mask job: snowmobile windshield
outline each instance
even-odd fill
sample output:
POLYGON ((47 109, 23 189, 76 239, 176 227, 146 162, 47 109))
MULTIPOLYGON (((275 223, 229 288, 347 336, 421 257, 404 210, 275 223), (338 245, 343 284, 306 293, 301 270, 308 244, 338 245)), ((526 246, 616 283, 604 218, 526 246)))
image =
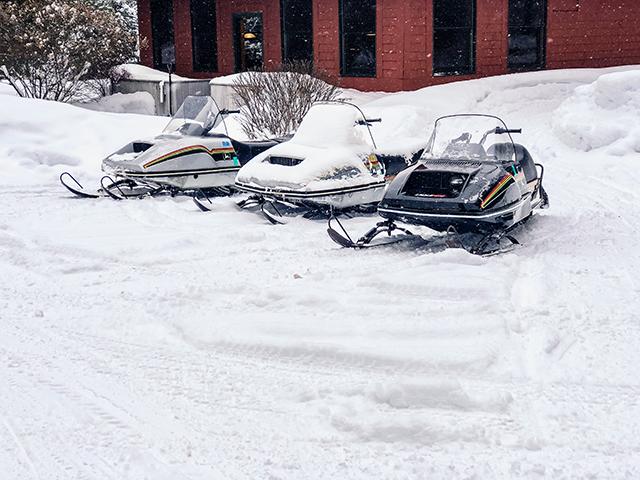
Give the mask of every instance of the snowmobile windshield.
POLYGON ((511 135, 516 130, 509 130, 506 125, 500 118, 488 115, 467 114, 442 117, 435 122, 433 131, 423 158, 457 161, 490 162, 510 162, 514 160, 514 153, 515 149, 511 135))
POLYGON ((334 146, 344 147, 359 146, 376 147, 369 126, 370 121, 366 120, 362 111, 355 105, 345 102, 320 102, 314 104, 306 114, 291 141, 298 144, 323 148, 334 146))
POLYGON ((223 120, 223 116, 212 98, 207 96, 188 96, 174 115, 171 120, 165 128, 163 133, 176 133, 193 136, 202 136, 219 125, 223 120))

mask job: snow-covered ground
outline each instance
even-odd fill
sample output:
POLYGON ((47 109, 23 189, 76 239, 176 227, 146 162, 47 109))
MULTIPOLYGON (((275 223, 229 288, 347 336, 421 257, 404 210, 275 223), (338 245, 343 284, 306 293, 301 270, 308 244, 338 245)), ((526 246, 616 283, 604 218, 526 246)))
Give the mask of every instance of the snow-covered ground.
MULTIPOLYGON (((436 254, 401 249, 350 251, 337 248, 325 234, 325 223, 298 219, 277 228, 250 213, 236 211, 232 199, 215 200, 215 213, 203 214, 184 198, 118 202, 74 199, 56 182, 60 171, 71 168, 88 185, 98 180, 100 158, 134 137, 151 135, 163 127, 161 118, 94 112, 64 105, 0 95, 0 357, 0 472, 7 479, 479 478, 640 478, 640 290, 638 249, 640 222, 640 73, 638 68, 531 73, 448 85, 410 93, 357 95, 357 101, 384 121, 375 127, 378 143, 390 149, 426 138, 433 117, 464 110, 502 115, 510 126, 524 128, 521 140, 546 167, 546 187, 552 203, 519 235, 524 247, 508 254, 482 259, 456 249, 436 254)), ((364 231, 375 217, 347 220, 353 231, 364 231)))

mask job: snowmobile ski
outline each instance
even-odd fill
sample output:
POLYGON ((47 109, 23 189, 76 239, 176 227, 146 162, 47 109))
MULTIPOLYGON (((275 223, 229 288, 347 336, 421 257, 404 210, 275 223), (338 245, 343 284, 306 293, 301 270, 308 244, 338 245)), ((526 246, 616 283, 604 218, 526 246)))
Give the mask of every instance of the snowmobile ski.
POLYGON ((332 215, 329 219, 328 224, 327 233, 332 240, 339 245, 346 248, 361 249, 388 245, 406 241, 410 239, 415 240, 423 238, 417 236, 408 230, 397 226, 394 222, 388 221, 379 222, 359 239, 355 243, 342 224, 336 216, 332 215), (371 243, 373 239, 383 233, 387 233, 389 238, 379 241, 375 243, 371 243), (337 223, 343 233, 338 232, 332 225, 332 220, 337 223), (402 235, 396 235, 392 236, 392 233, 397 230, 402 231, 402 235))
POLYGON ((68 190, 75 195, 81 198, 98 198, 104 195, 97 193, 88 193, 75 177, 68 172, 64 171, 59 178, 62 185, 68 190), (68 183, 67 178, 71 180, 75 185, 68 183))
POLYGON ((193 201, 200 211, 205 212, 211 212, 212 210, 212 203, 208 196, 207 196, 202 192, 197 192, 193 195, 192 199, 193 201), (208 205, 203 202, 199 200, 199 194, 203 196, 206 200, 208 203, 208 205))
POLYGON ((273 202, 264 201, 260 207, 261 213, 271 224, 276 225, 282 225, 286 224, 281 213, 278 209, 273 202))

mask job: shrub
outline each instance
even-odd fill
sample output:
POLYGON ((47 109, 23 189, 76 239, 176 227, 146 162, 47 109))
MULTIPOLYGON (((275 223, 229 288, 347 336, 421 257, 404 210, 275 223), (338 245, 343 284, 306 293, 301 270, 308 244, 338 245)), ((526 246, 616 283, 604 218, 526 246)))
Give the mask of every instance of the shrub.
POLYGON ((132 60, 135 56, 136 46, 136 36, 127 25, 125 19, 111 9, 97 7, 93 4, 77 0, 4 0, 0 15, 0 65, 19 95, 26 97, 40 98, 61 101, 70 101, 81 87, 81 79, 109 78, 109 73, 113 66, 132 60))
POLYGON ((233 90, 240 102, 243 115, 240 121, 244 132, 252 139, 286 135, 294 132, 313 103, 317 101, 324 101, 336 99, 340 92, 337 87, 328 83, 325 75, 316 70, 310 62, 291 62, 283 65, 277 72, 262 72, 254 71, 241 74, 233 83, 233 90))

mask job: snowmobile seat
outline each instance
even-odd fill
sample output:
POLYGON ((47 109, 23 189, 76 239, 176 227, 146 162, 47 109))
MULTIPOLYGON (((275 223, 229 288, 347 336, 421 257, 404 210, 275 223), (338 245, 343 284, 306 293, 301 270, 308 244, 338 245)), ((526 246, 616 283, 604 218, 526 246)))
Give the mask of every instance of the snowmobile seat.
POLYGON ((528 151, 525 147, 519 144, 515 144, 516 160, 520 165, 524 172, 527 183, 537 180, 538 176, 538 172, 532 157, 528 151))
MULTIPOLYGON (((515 149, 515 158, 516 162, 523 170, 527 183, 537 180, 538 176, 537 170, 534 162, 530 154, 526 148, 520 144, 515 143, 513 146, 515 149)), ((489 156, 494 156, 499 159, 506 159, 512 150, 512 144, 510 143, 497 143, 488 148, 487 152, 489 156)))
POLYGON ((256 141, 244 141, 232 140, 233 146, 240 160, 243 164, 264 151, 282 142, 276 140, 256 141))

